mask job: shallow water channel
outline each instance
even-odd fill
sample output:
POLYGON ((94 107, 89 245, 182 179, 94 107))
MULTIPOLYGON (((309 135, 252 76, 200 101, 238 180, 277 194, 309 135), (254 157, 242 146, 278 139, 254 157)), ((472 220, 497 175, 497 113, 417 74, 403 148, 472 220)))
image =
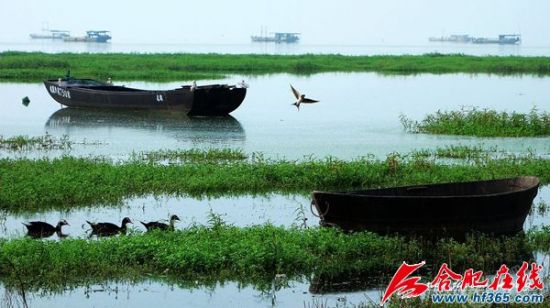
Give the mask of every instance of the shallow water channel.
MULTIPOLYGON (((74 142, 99 142, 101 145, 74 145, 70 151, 11 153, 0 150, 0 155, 55 156, 66 154, 86 156, 91 155, 105 155, 117 158, 127 157, 129 153, 164 149, 215 148, 239 148, 248 153, 261 152, 270 157, 300 158, 311 155, 322 158, 328 155, 348 159, 371 154, 382 156, 392 152, 404 153, 422 148, 432 148, 454 144, 496 146, 509 152, 525 152, 529 148, 540 153, 550 153, 548 138, 484 138, 411 134, 405 133, 399 119, 400 113, 419 121, 424 115, 440 110, 458 110, 463 107, 491 108, 501 111, 527 112, 535 106, 542 111, 550 109, 550 77, 453 74, 445 75, 422 74, 411 76, 386 76, 374 73, 328 73, 309 76, 281 74, 254 77, 232 76, 224 80, 200 81, 198 85, 212 83, 235 83, 244 78, 251 86, 242 105, 227 118, 190 118, 180 115, 145 112, 95 112, 62 108, 51 98, 42 84, 0 83, 0 134, 6 137, 17 135, 41 136, 47 133, 60 137, 66 135, 74 142), (299 112, 292 104, 294 99, 290 91, 289 83, 310 97, 322 101, 316 104, 301 107, 299 112), (31 101, 28 107, 22 106, 21 99, 27 95, 31 101)), ((178 87, 184 82, 154 83, 114 81, 125 86, 149 89, 169 89, 178 87)))
MULTIPOLYGON (((119 225, 124 217, 130 217, 135 223, 129 227, 138 231, 146 231, 139 221, 166 220, 174 213, 182 220, 176 223, 176 229, 183 229, 192 225, 208 225, 212 214, 220 215, 223 221, 231 225, 242 227, 255 225, 270 224, 287 227, 318 227, 319 219, 311 209, 309 197, 298 195, 284 195, 275 193, 263 196, 253 196, 249 195, 234 197, 211 198, 199 199, 189 197, 149 196, 124 200, 123 205, 90 207, 70 210, 49 211, 40 213, 18 213, 0 212, 0 237, 15 238, 24 236, 26 232, 23 222, 38 220, 46 221, 54 225, 61 219, 66 219, 71 225, 63 227, 63 233, 71 237, 85 237, 89 235, 90 227, 86 224, 86 220, 93 222, 112 222, 119 225)), ((528 230, 545 225, 550 225, 550 209, 546 206, 542 208, 543 204, 550 204, 550 186, 542 186, 534 202, 531 213, 525 221, 524 229, 528 230)), ((56 235, 52 235, 51 239, 57 239, 56 235)))
MULTIPOLYGON (((383 290, 375 289, 345 293, 315 294, 310 292, 311 284, 306 281, 286 281, 282 287, 275 286, 271 288, 261 290, 254 286, 241 284, 236 282, 226 282, 205 286, 198 283, 196 285, 183 287, 173 284, 151 280, 136 283, 124 282, 114 282, 102 284, 94 284, 65 291, 60 293, 54 292, 40 292, 27 294, 27 301, 30 307, 123 307, 142 308, 155 306, 160 307, 270 307, 274 306, 289 307, 318 307, 323 304, 328 305, 323 307, 351 307, 365 303, 378 303, 383 290)), ((10 301, 15 304, 20 304, 21 298, 17 291, 12 290, 6 291, 0 284, 0 303, 5 303, 10 301)))

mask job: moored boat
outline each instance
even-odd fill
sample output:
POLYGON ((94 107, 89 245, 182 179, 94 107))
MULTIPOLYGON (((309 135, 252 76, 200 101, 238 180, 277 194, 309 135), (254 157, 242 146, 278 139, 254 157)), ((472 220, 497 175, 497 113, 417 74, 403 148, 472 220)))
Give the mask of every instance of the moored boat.
POLYGON ((184 86, 171 90, 144 90, 115 85, 90 79, 77 79, 70 77, 61 79, 44 81, 47 90, 54 99, 61 104, 69 107, 88 108, 146 109, 172 109, 192 115, 226 115, 238 108, 246 96, 246 88, 229 85, 218 84, 199 86, 184 86))
POLYGON ((324 192, 316 191, 312 193, 312 201, 321 219, 321 225, 336 226, 349 231, 366 230, 382 234, 400 233, 407 234, 420 234, 460 236, 470 232, 479 232, 497 235, 511 235, 522 231, 524 222, 538 191, 539 178, 530 176, 496 180, 408 186, 349 192, 324 192))

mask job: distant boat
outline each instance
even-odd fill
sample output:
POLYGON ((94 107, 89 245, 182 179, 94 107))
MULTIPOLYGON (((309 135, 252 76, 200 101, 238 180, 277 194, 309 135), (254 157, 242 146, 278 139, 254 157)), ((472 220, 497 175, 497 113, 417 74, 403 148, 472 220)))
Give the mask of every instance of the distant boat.
POLYGON ((431 37, 430 36, 429 41, 436 42, 444 42, 463 43, 471 43, 474 38, 468 35, 452 35, 448 37, 431 37))
POLYGON ((110 31, 102 30, 97 31, 95 30, 91 30, 86 32, 86 36, 80 37, 75 37, 69 36, 62 38, 66 42, 90 42, 105 43, 111 40, 112 36, 110 35, 110 31))
POLYGON ((444 234, 460 237, 471 231, 500 235, 508 235, 515 234, 523 230, 523 225, 532 205, 532 201, 537 194, 540 180, 532 175, 514 178, 494 180, 396 187, 349 192, 327 192, 313 191, 312 196, 312 203, 318 211, 322 225, 339 227, 345 230, 366 230, 383 234, 401 233, 406 234, 424 234, 433 235, 444 234))
POLYGON ((521 40, 521 35, 517 34, 502 34, 495 38, 477 38, 473 39, 472 43, 477 44, 503 44, 507 45, 516 44, 520 44, 521 40))
POLYGON ((276 32, 272 34, 274 35, 269 36, 265 35, 255 36, 251 36, 252 43, 253 42, 265 42, 286 43, 297 43, 300 39, 299 35, 301 34, 299 33, 292 33, 276 32))
POLYGON ((429 40, 431 42, 442 42, 463 43, 486 44, 504 44, 502 45, 511 44, 521 44, 521 35, 517 34, 502 34, 495 38, 488 38, 480 37, 478 38, 467 35, 453 35, 446 37, 430 37, 429 40))
POLYGON ((42 34, 30 34, 30 38, 33 39, 57 39, 62 40, 70 36, 70 32, 65 30, 44 30, 42 34))
POLYGON ((190 85, 171 90, 144 90, 120 86, 89 79, 78 79, 70 77, 57 80, 48 80, 44 81, 48 93, 59 103, 69 107, 90 108, 135 109, 174 110, 184 112, 190 115, 226 115, 238 108, 244 100, 247 89, 235 86, 219 84, 199 86, 192 89, 190 85))

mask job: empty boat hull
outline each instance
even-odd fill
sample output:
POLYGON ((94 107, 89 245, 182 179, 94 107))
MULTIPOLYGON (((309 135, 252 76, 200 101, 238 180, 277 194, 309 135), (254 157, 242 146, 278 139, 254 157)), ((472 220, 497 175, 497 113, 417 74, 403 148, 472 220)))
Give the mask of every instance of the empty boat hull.
POLYGON ((350 192, 324 192, 316 191, 312 193, 312 202, 320 216, 322 225, 339 227, 345 230, 366 230, 382 234, 396 233, 443 234, 460 236, 473 231, 498 235, 511 235, 522 231, 524 222, 538 191, 539 179, 535 177, 519 177, 510 179, 400 187, 350 192))

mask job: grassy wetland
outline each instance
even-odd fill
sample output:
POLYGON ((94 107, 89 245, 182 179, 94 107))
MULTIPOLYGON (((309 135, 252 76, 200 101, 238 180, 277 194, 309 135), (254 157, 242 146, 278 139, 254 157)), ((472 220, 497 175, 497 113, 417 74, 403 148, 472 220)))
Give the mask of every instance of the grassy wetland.
POLYGON ((240 55, 218 54, 129 54, 122 53, 102 54, 63 53, 53 54, 34 52, 1 52, 0 57, 0 81, 22 81, 29 82, 52 78, 62 75, 70 68, 74 75, 103 79, 110 77, 120 80, 162 81, 177 80, 193 80, 222 78, 228 74, 267 74, 278 73, 309 74, 325 72, 375 72, 393 74, 435 73, 477 73, 550 75, 550 57, 486 56, 449 55, 437 54, 390 56, 356 56, 334 55, 260 55, 246 54, 240 55))
POLYGON ((238 150, 222 152, 210 152, 215 158, 207 159, 208 153, 193 152, 200 160, 169 164, 152 160, 136 159, 124 162, 115 162, 106 158, 84 158, 66 157, 50 159, 5 158, 0 160, 0 183, 0 208, 9 211, 43 211, 49 209, 68 209, 85 206, 118 204, 125 198, 147 195, 210 196, 270 193, 274 192, 307 194, 314 190, 354 189, 396 185, 487 179, 528 175, 538 176, 543 184, 550 183, 550 160, 533 155, 520 157, 511 155, 499 158, 484 157, 461 163, 448 164, 432 157, 426 157, 416 154, 390 154, 385 159, 363 158, 347 161, 337 159, 269 160, 258 154, 242 161, 238 150), (223 157, 232 158, 219 160, 223 157))
POLYGON ((38 287, 53 288, 90 279, 96 280, 128 278, 132 275, 145 275, 177 277, 181 280, 218 278, 248 281, 270 281, 277 274, 285 274, 290 278, 314 273, 335 275, 347 272, 364 273, 373 277, 386 278, 404 261, 427 260, 427 273, 431 274, 444 261, 457 271, 472 267, 494 273, 503 262, 512 267, 532 258, 532 251, 549 252, 549 231, 535 231, 509 238, 490 238, 482 236, 469 237, 465 242, 446 240, 431 242, 420 239, 407 239, 395 236, 383 237, 368 232, 345 234, 334 229, 318 228, 304 229, 292 228, 288 229, 267 225, 239 228, 227 225, 219 219, 215 219, 209 226, 192 226, 184 230, 164 233, 133 234, 96 241, 83 239, 68 239, 61 241, 39 241, 28 239, 0 240, 0 273, 4 282, 13 283, 20 279, 24 280, 27 288, 38 287))
POLYGON ((499 112, 494 110, 484 109, 482 110, 476 109, 471 110, 449 111, 438 111, 433 114, 428 114, 420 122, 412 120, 403 115, 400 119, 403 126, 407 132, 418 133, 456 135, 462 135, 482 137, 527 137, 550 136, 550 113, 533 109, 529 113, 505 112, 499 112))

